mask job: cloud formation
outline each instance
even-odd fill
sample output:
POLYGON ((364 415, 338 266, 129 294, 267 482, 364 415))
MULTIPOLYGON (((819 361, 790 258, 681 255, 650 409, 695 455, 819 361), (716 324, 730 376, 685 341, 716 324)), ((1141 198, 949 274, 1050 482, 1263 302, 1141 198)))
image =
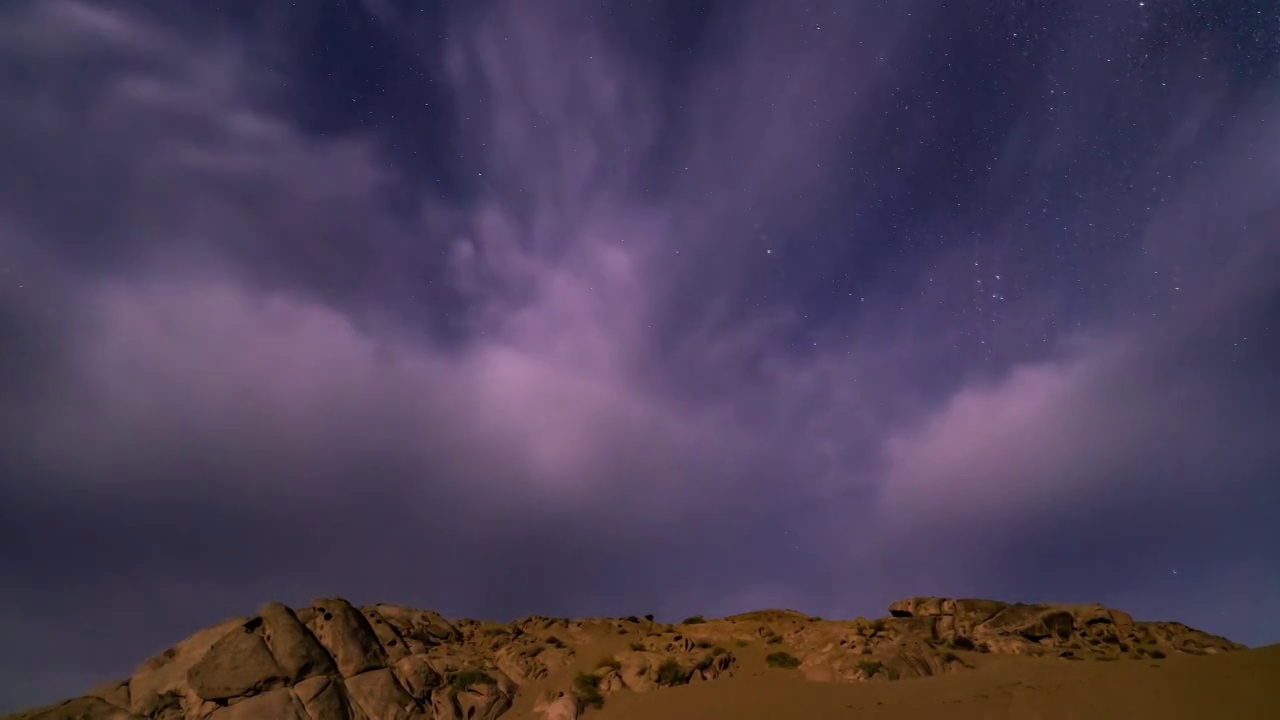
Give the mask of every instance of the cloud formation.
MULTIPOLYGON (((1227 90, 1201 97, 1147 139, 1139 167, 1079 171, 1106 186, 1149 182, 1157 198, 1079 193, 1051 203, 1073 217, 1031 225, 1024 209, 1049 202, 1036 187, 1014 187, 1024 168, 1060 173, 1062 138, 1102 133, 1117 122, 1072 104, 1054 126, 1040 126, 1035 100, 994 144, 1004 150, 974 187, 973 244, 945 216, 921 211, 915 232, 938 240, 884 251, 899 226, 867 219, 926 184, 943 107, 914 129, 895 125, 905 86, 938 61, 918 48, 949 11, 922 0, 894 11, 833 2, 808 11, 769 1, 717 17, 678 83, 621 32, 619 19, 503 1, 455 14, 447 40, 418 53, 450 97, 458 174, 448 190, 412 169, 383 130, 316 134, 277 101, 297 79, 260 41, 203 32, 120 5, 53 0, 0 11, 0 57, 25 71, 0 77, 0 371, 10 380, 0 403, 0 538, 23 551, 0 558, 0 626, 14 629, 0 705, 18 705, 84 689, 202 625, 276 597, 291 603, 330 593, 430 606, 458 615, 723 612, 791 604, 826 615, 875 614, 886 600, 916 592, 1119 600, 1255 642, 1277 639, 1275 620, 1231 616, 1280 596, 1266 522, 1277 511, 1276 346, 1260 333, 1277 298, 1280 166, 1277 98, 1227 90), (1088 226, 1095 235, 1051 237, 1054 227, 1088 226), (1193 579, 1170 586, 1171 563, 1193 579)), ((386 42, 415 44, 414 21, 381 1, 368 11, 397 29, 386 42)), ((1067 79, 1116 103, 1103 66, 1097 61, 1067 79)), ((1197 88, 1191 71, 1171 62, 1174 78, 1197 88)))

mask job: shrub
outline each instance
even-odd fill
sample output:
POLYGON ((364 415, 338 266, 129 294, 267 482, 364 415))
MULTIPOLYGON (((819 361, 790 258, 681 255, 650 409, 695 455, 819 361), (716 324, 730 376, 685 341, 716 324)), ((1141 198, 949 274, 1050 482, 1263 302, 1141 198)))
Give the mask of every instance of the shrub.
POLYGON ((452 677, 449 683, 449 693, 450 697, 455 697, 458 693, 478 684, 494 685, 497 682, 483 670, 473 668, 460 671, 452 677))
POLYGON ((746 647, 750 645, 750 642, 747 640, 740 639, 734 642, 737 647, 746 647))
POLYGON ((1163 659, 1167 657, 1165 652, 1157 648, 1150 651, 1150 657, 1154 659, 1163 659))
POLYGON ((951 663, 956 662, 961 660, 961 658, 953 652, 948 651, 943 654, 942 657, 943 662, 948 664, 951 663))
POLYGON ((574 693, 584 706, 599 708, 604 705, 604 698, 599 689, 600 677, 593 673, 585 672, 579 672, 576 676, 574 682, 574 693))
POLYGON ((642 651, 646 649, 645 645, 640 642, 632 642, 629 644, 629 648, 634 651, 642 651))
POLYGON ((683 620, 681 624, 690 625, 697 624, 701 624, 706 622, 705 618, 701 615, 694 615, 687 618, 683 620))
POLYGON ((975 644, 970 638, 962 636, 957 636, 950 641, 949 645, 954 649, 971 651, 975 650, 975 644))
POLYGON ((559 648, 563 648, 565 646, 563 642, 558 637, 554 636, 548 636, 546 639, 547 644, 553 647, 559 648))
POLYGON ((657 671, 657 681, 659 685, 682 685, 688 683, 691 676, 691 672, 687 671, 675 660, 669 658, 660 665, 657 671))
POLYGON ((783 651, 778 651, 767 655, 766 661, 770 667, 785 668, 795 668, 799 666, 800 660, 790 653, 783 651))
POLYGON ((708 640, 700 640, 695 643, 696 647, 702 649, 706 649, 712 647, 713 643, 708 640))
POLYGON ((886 629, 887 625, 886 621, 882 619, 877 619, 871 623, 871 627, 874 633, 878 633, 883 631, 886 629))
POLYGON ((720 646, 713 646, 711 653, 712 657, 717 657, 725 654, 728 652, 724 647, 720 646))
POLYGON ((626 622, 637 623, 640 621, 636 616, 632 615, 625 618, 626 622))
POLYGON ((771 645, 776 644, 780 644, 783 640, 782 636, 776 633, 773 633, 766 638, 766 643, 771 645))
POLYGON ((860 670, 869 676, 867 677, 873 677, 883 669, 883 663, 878 661, 860 661, 857 666, 859 670, 860 670))
POLYGON ((654 619, 654 615, 652 614, 647 614, 644 616, 644 620, 652 622, 654 619))

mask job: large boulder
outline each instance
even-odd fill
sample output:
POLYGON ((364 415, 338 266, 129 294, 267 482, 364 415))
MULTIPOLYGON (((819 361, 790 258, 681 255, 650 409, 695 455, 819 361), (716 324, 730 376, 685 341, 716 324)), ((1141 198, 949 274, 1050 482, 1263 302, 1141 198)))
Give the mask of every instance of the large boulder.
POLYGON ((334 674, 336 670, 333 660, 313 635, 290 608, 280 603, 267 603, 258 612, 263 621, 263 637, 285 678, 292 684, 312 676, 334 674))
POLYGON ((321 599, 313 602, 314 612, 308 625, 314 635, 334 660, 338 671, 344 678, 387 666, 388 658, 371 625, 362 613, 344 599, 321 599))
POLYGON ((258 619, 231 630, 214 644, 187 672, 187 683, 195 694, 204 699, 215 702, 246 695, 255 695, 284 684, 284 675, 262 637, 254 631, 263 623, 258 619))

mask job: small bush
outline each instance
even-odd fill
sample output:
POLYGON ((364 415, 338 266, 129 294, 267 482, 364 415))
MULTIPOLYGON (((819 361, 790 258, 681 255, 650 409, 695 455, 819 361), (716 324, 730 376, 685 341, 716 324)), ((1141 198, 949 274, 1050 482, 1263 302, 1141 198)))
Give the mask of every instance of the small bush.
POLYGON ((953 649, 971 651, 975 650, 975 644, 970 638, 962 636, 957 636, 951 640, 949 644, 953 649))
POLYGON ((629 616, 624 619, 628 622, 635 623, 637 623, 640 621, 639 618, 633 615, 634 616, 629 616))
POLYGON ((712 657, 717 657, 725 654, 728 652, 724 647, 720 646, 713 646, 711 653, 712 657))
POLYGON ((1150 657, 1154 659, 1163 659, 1167 657, 1165 652, 1157 648, 1150 651, 1150 657))
POLYGON ((883 669, 883 663, 876 661, 862 661, 857 664, 858 669, 865 673, 869 677, 873 677, 883 669))
POLYGON ((766 657, 766 661, 770 667, 785 668, 789 669, 798 667, 801 661, 790 653, 783 651, 779 651, 770 654, 766 657))
POLYGON ((768 644, 772 645, 776 644, 780 644, 783 640, 782 636, 776 633, 775 633, 768 636, 765 641, 767 645, 768 644))
POLYGON ((558 648, 562 648, 565 646, 563 642, 558 637, 554 636, 548 636, 546 639, 546 643, 552 647, 558 648))
POLYGON ((458 693, 467 689, 475 685, 484 684, 493 685, 497 682, 488 674, 482 670, 473 668, 460 671, 452 677, 449 683, 449 695, 454 698, 458 693))
POLYGON ((600 677, 593 673, 585 672, 579 672, 576 676, 574 682, 574 693, 584 706, 599 708, 604 705, 604 698, 599 689, 600 677))
POLYGON ((632 642, 629 644, 629 648, 634 651, 643 651, 647 648, 643 643, 639 642, 632 642))
POLYGON ((596 663, 596 669, 606 669, 617 671, 621 669, 621 662, 612 657, 604 657, 596 663))
POLYGON ((750 645, 750 641, 741 639, 734 642, 737 647, 746 647, 750 645))
POLYGON ((645 614, 647 615, 643 616, 646 621, 648 621, 652 622, 654 619, 654 615, 652 614, 645 614))
POLYGON ((714 663, 714 657, 711 655, 706 655, 697 662, 693 668, 697 671, 701 671, 709 669, 714 663))
POLYGON ((700 640, 695 643, 696 647, 701 649, 705 649, 713 647, 713 643, 708 640, 700 640))
POLYGON ((887 625, 886 621, 882 619, 877 619, 871 623, 871 627, 874 633, 878 633, 883 631, 886 629, 887 625))
POLYGON ((701 615, 694 615, 684 619, 681 624, 689 625, 698 624, 702 624, 706 622, 705 618, 701 615))
POLYGON ((691 676, 691 672, 687 671, 674 659, 668 659, 659 666, 657 673, 657 681, 659 685, 671 686, 674 685, 682 685, 688 683, 691 676))
POLYGON ((943 654, 942 657, 943 662, 949 664, 955 662, 961 661, 961 658, 953 652, 948 651, 943 654))

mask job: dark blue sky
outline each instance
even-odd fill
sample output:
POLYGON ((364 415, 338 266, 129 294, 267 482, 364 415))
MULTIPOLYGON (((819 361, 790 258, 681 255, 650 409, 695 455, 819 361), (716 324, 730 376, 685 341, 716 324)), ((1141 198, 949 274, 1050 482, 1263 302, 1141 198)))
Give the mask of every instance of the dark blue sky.
POLYGON ((1027 3, 857 2, 463 2, 165 3, 45 0, 0 6, 0 603, 0 709, 49 700, 118 676, 191 631, 277 598, 296 605, 326 594, 422 606, 457 616, 722 613, 784 605, 831 617, 881 614, 887 601, 914 593, 1110 603, 1145 617, 1172 618, 1252 644, 1280 642, 1280 532, 1280 341, 1280 17, 1273 3, 1168 1, 1027 3))

